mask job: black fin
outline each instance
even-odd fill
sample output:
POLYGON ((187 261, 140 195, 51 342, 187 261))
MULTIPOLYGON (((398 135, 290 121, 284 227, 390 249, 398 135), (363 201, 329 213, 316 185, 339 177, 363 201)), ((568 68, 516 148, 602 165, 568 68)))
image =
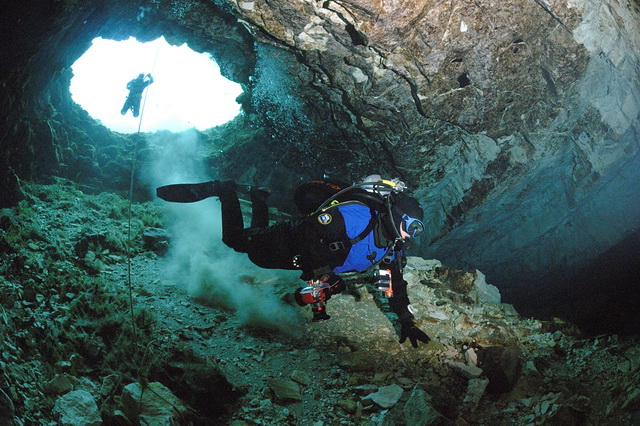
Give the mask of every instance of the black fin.
POLYGON ((200 201, 207 198, 218 195, 215 181, 209 181, 207 182, 192 184, 175 184, 158 187, 156 191, 157 196, 162 199, 169 202, 190 203, 200 201))

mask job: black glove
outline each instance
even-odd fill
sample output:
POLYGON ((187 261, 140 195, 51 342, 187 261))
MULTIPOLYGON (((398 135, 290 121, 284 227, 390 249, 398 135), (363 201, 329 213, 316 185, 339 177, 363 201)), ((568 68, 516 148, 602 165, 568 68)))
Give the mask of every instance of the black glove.
POLYGON ((399 343, 404 343, 408 337, 414 349, 418 347, 418 340, 425 344, 429 342, 430 340, 429 336, 417 327, 413 321, 409 320, 410 321, 403 321, 401 324, 401 333, 399 343))

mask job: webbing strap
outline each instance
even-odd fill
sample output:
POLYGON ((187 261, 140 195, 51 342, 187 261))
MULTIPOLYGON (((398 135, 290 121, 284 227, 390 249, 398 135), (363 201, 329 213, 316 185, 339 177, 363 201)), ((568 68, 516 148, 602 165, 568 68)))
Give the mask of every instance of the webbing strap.
POLYGON ((368 224, 362 232, 358 236, 353 239, 341 241, 332 242, 328 244, 331 251, 336 251, 341 250, 346 248, 345 242, 350 244, 351 246, 361 241, 374 229, 376 222, 377 216, 371 208, 370 210, 371 218, 368 224))

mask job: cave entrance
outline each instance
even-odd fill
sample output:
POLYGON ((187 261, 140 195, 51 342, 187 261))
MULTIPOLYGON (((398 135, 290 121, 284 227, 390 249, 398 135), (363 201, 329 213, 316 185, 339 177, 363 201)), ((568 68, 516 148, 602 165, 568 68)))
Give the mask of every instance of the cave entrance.
POLYGON ((72 99, 84 109, 96 120, 113 131, 124 133, 136 133, 139 126, 142 132, 153 132, 159 130, 178 132, 193 128, 204 130, 226 123, 239 114, 240 106, 235 100, 242 92, 242 86, 223 77, 217 64, 209 55, 193 52, 185 43, 181 46, 171 46, 161 37, 152 42, 142 43, 133 38, 119 42, 101 38, 94 39, 91 47, 72 65, 73 75, 70 87, 72 99), (132 111, 120 114, 129 92, 126 87, 128 82, 141 74, 152 74, 154 82, 142 93, 139 117, 134 117, 132 111))

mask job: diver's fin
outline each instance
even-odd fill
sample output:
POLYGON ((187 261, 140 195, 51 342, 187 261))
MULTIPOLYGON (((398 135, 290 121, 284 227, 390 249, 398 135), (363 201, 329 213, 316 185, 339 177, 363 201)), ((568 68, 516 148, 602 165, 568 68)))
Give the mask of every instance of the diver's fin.
POLYGON ((241 184, 237 184, 232 181, 216 181, 218 180, 200 183, 186 184, 175 184, 158 187, 156 191, 157 196, 162 199, 169 202, 190 203, 200 201, 209 197, 220 196, 223 192, 230 191, 238 191, 250 195, 252 201, 258 199, 265 202, 271 193, 267 188, 241 184))
POLYGON ((190 203, 199 201, 213 196, 217 196, 219 191, 217 187, 217 181, 208 181, 208 182, 189 184, 175 184, 158 187, 156 191, 157 196, 162 199, 169 202, 190 203))

